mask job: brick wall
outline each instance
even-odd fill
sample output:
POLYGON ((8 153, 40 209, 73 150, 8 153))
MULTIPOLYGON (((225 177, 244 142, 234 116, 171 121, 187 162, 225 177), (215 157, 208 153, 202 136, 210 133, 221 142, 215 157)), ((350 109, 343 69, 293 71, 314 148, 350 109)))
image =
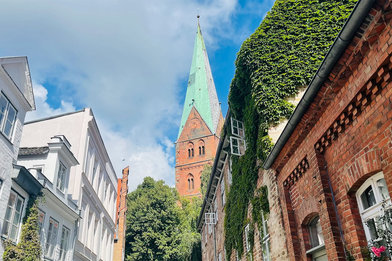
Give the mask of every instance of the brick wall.
POLYGON ((380 171, 384 173, 390 194, 392 190, 392 99, 392 85, 391 81, 392 65, 392 43, 391 10, 390 1, 380 0, 375 3, 367 18, 338 62, 300 122, 275 161, 272 167, 276 172, 280 199, 282 203, 284 224, 286 233, 290 260, 311 260, 306 252, 310 247, 306 226, 314 216, 319 216, 324 237, 328 260, 345 260, 345 249, 347 249, 356 260, 364 260, 360 249, 367 246, 366 239, 355 196, 355 192, 367 178, 380 171))
POLYGON ((116 216, 116 230, 115 239, 114 243, 113 256, 113 261, 123 261, 125 256, 125 247, 126 225, 127 204, 128 184, 129 166, 122 170, 123 176, 119 181, 117 201, 116 216))
MULTIPOLYGON (((197 196, 201 197, 200 189, 201 181, 201 172, 206 164, 212 165, 216 152, 219 141, 219 137, 211 133, 211 132, 195 108, 194 107, 191 111, 180 136, 176 144, 176 165, 175 169, 176 175, 176 188, 181 196, 197 196), (193 179, 193 189, 188 183, 188 179, 192 177, 193 179), (193 154, 189 155, 188 149, 193 149, 193 154), (204 145, 204 153, 198 150, 204 145)), ((220 128, 215 132, 220 134, 220 128)), ((221 127, 220 123, 217 127, 221 127)))

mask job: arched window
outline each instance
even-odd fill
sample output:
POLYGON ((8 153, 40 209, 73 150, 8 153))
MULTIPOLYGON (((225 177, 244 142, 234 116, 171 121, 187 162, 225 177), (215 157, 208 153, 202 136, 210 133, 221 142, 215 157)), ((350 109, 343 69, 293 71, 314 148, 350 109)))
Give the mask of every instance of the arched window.
POLYGON ((191 142, 189 142, 188 145, 188 155, 189 159, 190 157, 194 157, 194 144, 191 142))
POLYGON ((194 178, 192 174, 188 174, 188 190, 193 190, 194 188, 194 178))
POLYGON ((310 249, 306 252, 307 254, 312 256, 312 260, 317 261, 322 261, 327 260, 327 256, 325 248, 324 237, 323 235, 319 217, 318 215, 311 220, 307 226, 307 231, 309 235, 310 243, 310 249))
POLYGON ((199 148, 199 155, 204 155, 205 153, 205 144, 203 140, 201 140, 203 139, 199 140, 198 144, 199 148))
POLYGON ((376 222, 378 217, 382 214, 383 203, 391 204, 390 198, 386 183, 382 172, 381 172, 374 175, 365 181, 363 185, 359 188, 356 194, 356 197, 359 208, 360 213, 367 240, 373 240, 378 238, 377 229, 376 230, 377 224, 376 222))

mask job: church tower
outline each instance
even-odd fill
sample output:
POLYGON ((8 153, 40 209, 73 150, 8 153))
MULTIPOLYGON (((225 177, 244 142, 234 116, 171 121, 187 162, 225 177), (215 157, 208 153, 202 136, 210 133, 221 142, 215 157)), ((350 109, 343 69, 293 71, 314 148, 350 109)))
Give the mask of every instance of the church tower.
POLYGON ((220 133, 223 125, 223 118, 213 79, 206 49, 202 35, 199 22, 198 23, 192 61, 183 111, 178 137, 176 143, 176 164, 175 168, 176 176, 176 188, 180 195, 191 197, 197 196, 201 197, 200 184, 201 186, 201 173, 206 163, 212 166, 219 140, 220 133))

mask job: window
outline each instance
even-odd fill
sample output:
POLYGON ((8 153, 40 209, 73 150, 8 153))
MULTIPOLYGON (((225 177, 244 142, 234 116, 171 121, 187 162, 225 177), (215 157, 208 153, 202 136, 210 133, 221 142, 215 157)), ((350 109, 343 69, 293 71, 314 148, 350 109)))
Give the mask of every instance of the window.
POLYGON ((9 199, 7 207, 3 225, 2 234, 7 237, 10 241, 16 242, 18 237, 19 229, 21 224, 22 212, 23 208, 24 200, 22 197, 12 190, 11 190, 9 199))
POLYGON ((239 137, 244 138, 245 135, 243 122, 237 120, 232 117, 231 118, 231 126, 232 134, 239 137))
POLYGON ((244 230, 245 238, 245 242, 246 252, 249 252, 250 250, 250 245, 249 236, 250 228, 248 223, 245 227, 245 232, 244 230))
POLYGON ((190 157, 194 157, 194 144, 191 142, 189 142, 188 145, 188 155, 189 159, 190 157))
POLYGON ((200 139, 198 143, 199 147, 199 155, 204 155, 205 153, 205 145, 204 140, 201 139, 201 141, 200 139))
POLYGON ((239 156, 244 155, 246 148, 245 140, 244 139, 232 136, 230 138, 231 154, 239 156))
POLYGON ((310 223, 307 225, 307 229, 309 234, 310 244, 310 248, 306 253, 310 255, 311 256, 313 261, 322 261, 327 260, 327 256, 325 248, 324 239, 321 226, 319 217, 317 215, 316 217, 312 219, 310 223))
POLYGON ((57 179, 57 187, 60 191, 64 192, 65 190, 65 185, 66 179, 67 169, 62 162, 59 162, 58 176, 57 179))
POLYGON ((0 93, 0 131, 9 139, 11 139, 13 128, 15 124, 17 112, 15 108, 9 101, 3 93, 0 93))
POLYGON ((218 216, 218 203, 217 198, 215 198, 214 203, 214 211, 215 215, 216 221, 217 223, 219 219, 218 216))
POLYGON ((188 190, 193 190, 194 188, 194 178, 192 174, 189 174, 188 177, 188 190))
POLYGON ((231 173, 232 168, 232 164, 231 155, 228 159, 229 163, 228 174, 227 179, 228 177, 228 184, 231 185, 232 183, 232 171, 231 173))
POLYGON ((359 206, 360 213, 364 226, 365 233, 367 240, 373 240, 378 238, 376 227, 377 225, 377 219, 382 213, 382 203, 390 203, 390 199, 389 194, 385 180, 382 171, 366 180, 364 184, 359 188, 356 194, 357 201, 359 206))
POLYGON ((43 210, 38 209, 38 230, 40 237, 41 237, 45 219, 45 212, 41 211, 43 210))
POLYGON ((61 240, 60 245, 59 256, 59 260, 63 261, 67 258, 66 257, 68 249, 68 245, 69 239, 70 231, 67 227, 63 226, 62 229, 61 240))
POLYGON ((265 215, 264 213, 261 214, 262 220, 262 224, 260 225, 260 229, 262 233, 260 233, 261 238, 262 252, 263 261, 270 261, 270 238, 268 230, 268 220, 265 215))
POLYGON ((222 206, 226 205, 225 204, 225 185, 223 177, 222 177, 220 185, 221 185, 221 198, 222 206))
POLYGON ((45 251, 45 256, 49 258, 53 258, 54 249, 56 245, 58 229, 58 222, 51 217, 50 216, 49 222, 49 226, 46 240, 45 251))

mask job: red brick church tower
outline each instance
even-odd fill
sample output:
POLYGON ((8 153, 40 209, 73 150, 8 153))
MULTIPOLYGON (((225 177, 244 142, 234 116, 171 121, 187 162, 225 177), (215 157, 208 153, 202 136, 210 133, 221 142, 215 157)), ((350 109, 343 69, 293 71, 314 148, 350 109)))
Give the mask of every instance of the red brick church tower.
POLYGON ((175 168, 176 176, 176 188, 180 195, 192 197, 197 196, 201 197, 200 187, 201 181, 201 172, 206 164, 212 165, 213 161, 219 141, 219 137, 223 123, 223 118, 213 79, 206 49, 200 28, 199 22, 198 25, 192 61, 183 112, 178 137, 176 143, 176 164, 175 168))

